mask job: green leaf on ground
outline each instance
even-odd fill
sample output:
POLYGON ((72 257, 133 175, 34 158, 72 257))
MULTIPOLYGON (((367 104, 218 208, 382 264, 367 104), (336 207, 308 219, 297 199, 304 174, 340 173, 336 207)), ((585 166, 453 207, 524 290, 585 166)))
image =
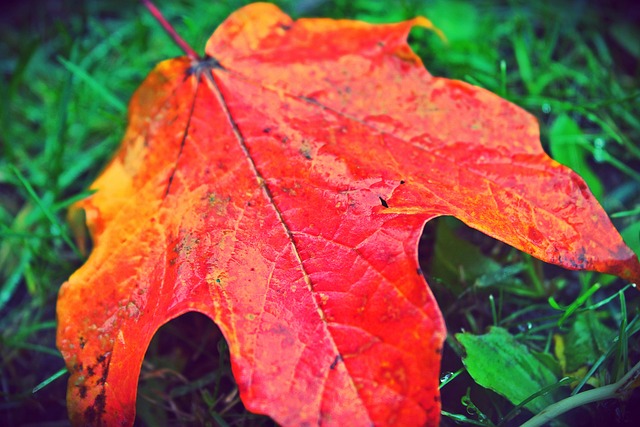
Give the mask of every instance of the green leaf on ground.
POLYGON ((467 289, 470 284, 481 288, 505 286, 505 290, 516 294, 524 285, 517 275, 526 267, 521 263, 504 266, 490 257, 486 256, 480 248, 467 240, 458 236, 456 229, 463 226, 459 220, 452 218, 442 218, 436 224, 436 237, 433 252, 433 257, 429 270, 431 276, 447 284, 447 288, 455 295, 459 295, 467 289))
POLYGON ((589 165, 587 160, 591 155, 587 147, 588 143, 583 133, 577 123, 567 115, 565 114, 558 117, 554 122, 549 131, 550 149, 552 157, 557 161, 569 167, 579 174, 585 181, 591 191, 598 200, 602 200, 603 192, 603 186, 598 177, 589 165))
POLYGON ((591 311, 586 311, 577 315, 569 331, 565 337, 565 351, 564 356, 566 360, 565 372, 574 372, 584 366, 593 364, 607 349, 610 344, 615 332, 604 325, 598 318, 595 312, 591 311))
POLYGON ((483 274, 494 273, 501 269, 501 265, 492 259, 483 255, 479 248, 467 241, 457 236, 455 230, 459 222, 447 218, 438 222, 436 228, 436 237, 432 264, 429 270, 432 276, 447 284, 454 294, 458 295, 483 274))
POLYGON ((633 223, 624 229, 621 233, 621 235, 626 244, 637 254, 640 255, 640 221, 638 221, 633 223))
MULTIPOLYGON (((558 379, 552 370, 529 350, 526 346, 520 343, 505 329, 498 327, 492 327, 487 334, 478 336, 468 333, 462 333, 456 334, 456 338, 464 348, 466 354, 463 358, 463 362, 472 378, 481 386, 490 389, 503 396, 516 405, 543 388, 556 383, 558 379)), ((552 395, 548 394, 539 396, 524 406, 532 412, 537 413, 555 401, 552 395)))

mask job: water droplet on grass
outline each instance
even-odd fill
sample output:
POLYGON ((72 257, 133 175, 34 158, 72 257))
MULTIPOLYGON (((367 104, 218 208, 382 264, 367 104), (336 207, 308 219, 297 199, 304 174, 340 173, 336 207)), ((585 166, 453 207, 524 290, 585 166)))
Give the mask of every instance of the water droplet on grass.
POLYGON ((440 382, 443 383, 448 381, 453 377, 454 373, 452 372, 445 372, 440 378, 440 382))

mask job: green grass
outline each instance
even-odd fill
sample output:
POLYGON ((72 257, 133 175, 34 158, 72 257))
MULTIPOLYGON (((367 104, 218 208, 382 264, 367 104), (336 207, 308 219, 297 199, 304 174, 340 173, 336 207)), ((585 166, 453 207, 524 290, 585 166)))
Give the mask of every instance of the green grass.
MULTIPOLYGON (((60 284, 83 262, 66 222, 66 208, 81 197, 117 147, 126 125, 126 102, 155 62, 182 54, 138 3, 64 1, 47 3, 28 2, 7 11, 0 26, 0 64, 5 82, 0 88, 1 157, 0 162, 0 425, 17 425, 47 421, 65 426, 65 375, 32 393, 33 388, 65 367, 55 347, 55 301, 60 284)), ((640 39, 640 30, 633 26, 632 13, 614 1, 613 6, 589 6, 582 2, 401 1, 392 9, 380 1, 309 2, 306 9, 289 2, 281 5, 292 16, 325 16, 387 22, 425 14, 448 35, 448 45, 427 31, 413 30, 410 41, 432 74, 460 79, 486 88, 527 109, 539 118, 544 149, 581 173, 636 253, 640 252, 640 53, 634 41, 640 39)), ((500 326, 558 371, 558 379, 580 368, 589 375, 570 386, 563 382, 553 391, 558 400, 587 389, 617 382, 639 360, 640 297, 623 282, 597 274, 571 272, 543 264, 449 219, 429 223, 421 244, 421 261, 444 312, 450 334, 444 353, 442 397, 445 425, 517 425, 532 416, 503 397, 475 383, 461 364, 462 349, 453 334, 463 330, 480 336, 491 326, 500 326), (559 343, 565 346, 565 366, 560 366, 559 343)), ((150 346, 140 379, 139 425, 168 425, 165 420, 202 425, 264 425, 270 421, 244 412, 231 376, 226 345, 218 330, 204 317, 190 314, 164 327, 150 346)), ((158 6, 195 50, 201 50, 214 27, 242 2, 158 1, 158 6)), ((568 425, 631 425, 640 401, 637 391, 627 402, 616 400, 582 406, 570 414, 568 425)))

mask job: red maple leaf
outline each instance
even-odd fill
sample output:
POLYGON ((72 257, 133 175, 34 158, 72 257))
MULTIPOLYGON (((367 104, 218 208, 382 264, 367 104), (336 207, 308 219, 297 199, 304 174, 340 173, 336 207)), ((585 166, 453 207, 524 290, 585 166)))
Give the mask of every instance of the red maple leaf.
POLYGON ((189 310, 206 314, 220 327, 230 347, 233 371, 244 403, 252 411, 267 414, 283 425, 438 425, 440 410, 438 387, 441 345, 446 333, 440 311, 419 270, 416 245, 425 222, 439 215, 452 215, 479 230, 543 260, 570 268, 608 272, 630 280, 640 278, 640 266, 578 175, 550 159, 540 147, 537 122, 523 110, 482 89, 460 82, 431 76, 404 40, 413 25, 431 26, 425 18, 384 25, 324 19, 302 19, 295 22, 272 5, 255 4, 235 12, 217 29, 206 46, 207 60, 179 58, 160 63, 135 93, 129 108, 129 125, 120 150, 92 187, 98 192, 74 207, 85 210, 95 247, 89 259, 61 288, 58 305, 58 344, 71 374, 68 389, 69 412, 75 425, 132 425, 134 418, 138 375, 147 346, 159 326, 189 310))

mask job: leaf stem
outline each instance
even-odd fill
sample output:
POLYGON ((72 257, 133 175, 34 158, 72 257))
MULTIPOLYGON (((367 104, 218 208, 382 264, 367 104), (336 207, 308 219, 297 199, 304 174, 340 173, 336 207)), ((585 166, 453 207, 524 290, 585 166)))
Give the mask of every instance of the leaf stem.
POLYGON ((600 387, 577 394, 550 405, 525 423, 520 427, 534 427, 541 426, 568 411, 583 405, 597 401, 615 398, 623 398, 629 391, 638 386, 637 381, 640 376, 640 362, 638 362, 622 379, 615 383, 605 386, 600 387))
POLYGON ((200 59, 200 57, 190 45, 177 33, 173 27, 164 17, 160 11, 151 0, 141 0, 144 5, 158 22, 159 22, 165 31, 171 36, 174 41, 185 53, 190 59, 195 61, 200 59))

